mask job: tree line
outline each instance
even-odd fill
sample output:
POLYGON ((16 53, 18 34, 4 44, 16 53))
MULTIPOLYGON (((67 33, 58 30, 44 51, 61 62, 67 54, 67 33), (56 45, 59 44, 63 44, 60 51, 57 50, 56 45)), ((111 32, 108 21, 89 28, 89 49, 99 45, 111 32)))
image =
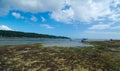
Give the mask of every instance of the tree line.
POLYGON ((34 38, 56 38, 69 39, 68 37, 61 36, 57 36, 45 34, 41 34, 33 33, 29 33, 16 31, 12 31, 4 30, 0 30, 0 37, 21 37, 19 38, 23 37, 34 38))

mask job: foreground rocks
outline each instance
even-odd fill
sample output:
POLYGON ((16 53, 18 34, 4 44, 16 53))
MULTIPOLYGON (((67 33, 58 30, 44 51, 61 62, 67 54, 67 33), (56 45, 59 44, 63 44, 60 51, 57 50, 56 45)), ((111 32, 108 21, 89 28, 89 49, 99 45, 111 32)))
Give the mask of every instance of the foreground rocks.
POLYGON ((118 51, 112 51, 108 49, 100 47, 85 47, 77 48, 59 47, 42 47, 44 46, 37 44, 33 44, 35 45, 31 45, 13 46, 6 46, 0 47, 0 71, 120 71, 120 52, 118 51))

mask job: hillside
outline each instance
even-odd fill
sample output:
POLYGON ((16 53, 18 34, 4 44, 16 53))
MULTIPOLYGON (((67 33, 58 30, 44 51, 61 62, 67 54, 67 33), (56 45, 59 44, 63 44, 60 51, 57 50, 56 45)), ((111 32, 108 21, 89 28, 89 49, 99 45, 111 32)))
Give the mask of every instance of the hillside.
POLYGON ((34 38, 56 38, 69 39, 68 37, 61 36, 57 36, 44 34, 30 33, 22 32, 16 31, 12 31, 0 30, 0 37, 20 37, 21 39, 21 37, 34 38))

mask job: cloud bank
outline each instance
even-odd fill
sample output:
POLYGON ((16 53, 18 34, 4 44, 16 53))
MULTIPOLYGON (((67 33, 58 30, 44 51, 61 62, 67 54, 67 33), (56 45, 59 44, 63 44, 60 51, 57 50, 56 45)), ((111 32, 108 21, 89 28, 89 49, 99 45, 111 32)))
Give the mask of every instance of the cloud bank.
POLYGON ((120 15, 119 12, 120 14, 120 9, 118 7, 120 3, 120 0, 18 0, 20 1, 16 0, 0 0, 0 16, 6 15, 10 12, 8 11, 14 10, 18 10, 24 12, 29 12, 34 14, 35 13, 50 12, 50 17, 55 20, 59 22, 70 23, 75 22, 73 21, 86 22, 96 21, 102 18, 102 19, 106 19, 106 17, 111 20, 115 21, 119 19, 120 15))
POLYGON ((0 25, 0 30, 12 30, 12 29, 5 25, 0 25))

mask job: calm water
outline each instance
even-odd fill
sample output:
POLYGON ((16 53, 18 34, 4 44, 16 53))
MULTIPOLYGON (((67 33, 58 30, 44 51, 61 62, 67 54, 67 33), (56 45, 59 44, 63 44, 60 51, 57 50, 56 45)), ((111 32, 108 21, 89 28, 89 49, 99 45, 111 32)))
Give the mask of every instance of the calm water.
POLYGON ((76 40, 62 39, 50 39, 36 38, 0 38, 0 46, 9 45, 18 45, 29 44, 40 43, 45 46, 47 47, 48 46, 61 46, 74 47, 88 46, 90 45, 82 43, 81 44, 80 40, 76 40))

